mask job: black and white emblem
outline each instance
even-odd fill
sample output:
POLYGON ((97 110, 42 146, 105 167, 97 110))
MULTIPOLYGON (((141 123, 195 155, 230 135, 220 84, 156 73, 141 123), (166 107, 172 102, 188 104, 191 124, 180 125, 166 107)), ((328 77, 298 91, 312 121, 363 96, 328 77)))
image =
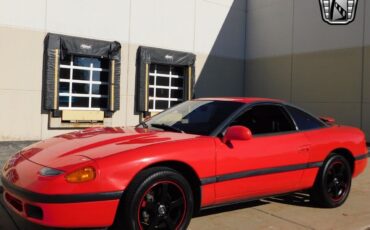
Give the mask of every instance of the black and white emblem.
POLYGON ((324 21, 330 24, 347 24, 353 21, 354 20, 357 6, 358 0, 319 0, 320 4, 322 17, 324 21))

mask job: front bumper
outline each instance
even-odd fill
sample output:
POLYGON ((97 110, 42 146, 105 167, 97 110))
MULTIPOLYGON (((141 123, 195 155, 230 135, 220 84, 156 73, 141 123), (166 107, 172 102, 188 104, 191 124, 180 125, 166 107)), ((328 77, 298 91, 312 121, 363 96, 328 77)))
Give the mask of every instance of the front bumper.
POLYGON ((1 179, 3 186, 3 194, 4 202, 8 209, 13 211, 22 217, 32 222, 42 225, 52 227, 70 227, 74 228, 95 227, 106 227, 112 225, 115 217, 116 212, 122 192, 108 186, 100 184, 98 180, 81 184, 72 184, 66 183, 63 175, 46 177, 39 174, 39 171, 44 167, 26 159, 21 154, 16 154, 7 162, 2 172, 1 179))
POLYGON ((66 195, 48 195, 36 193, 20 188, 12 184, 2 177, 1 179, 3 184, 3 198, 8 208, 29 221, 42 225, 52 227, 72 227, 76 228, 89 227, 107 227, 112 225, 116 214, 116 212, 122 192, 117 192, 90 194, 66 195))

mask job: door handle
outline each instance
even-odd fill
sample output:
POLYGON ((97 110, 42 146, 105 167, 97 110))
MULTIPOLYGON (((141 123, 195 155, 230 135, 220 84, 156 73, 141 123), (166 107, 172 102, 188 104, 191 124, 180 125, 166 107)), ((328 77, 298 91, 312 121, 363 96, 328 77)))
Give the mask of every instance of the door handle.
POLYGON ((297 151, 302 152, 308 152, 310 149, 310 145, 304 145, 298 148, 300 149, 297 151))

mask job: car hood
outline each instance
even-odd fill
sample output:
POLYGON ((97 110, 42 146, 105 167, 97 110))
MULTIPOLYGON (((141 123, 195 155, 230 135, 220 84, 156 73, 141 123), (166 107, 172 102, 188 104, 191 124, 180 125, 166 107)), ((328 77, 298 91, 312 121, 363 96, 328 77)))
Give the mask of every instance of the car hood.
POLYGON ((45 166, 59 169, 88 160, 93 160, 135 149, 151 145, 167 142, 189 139, 198 137, 198 135, 161 131, 141 128, 102 128, 91 128, 80 131, 64 134, 36 143, 24 149, 20 152, 23 157, 35 163, 45 166))

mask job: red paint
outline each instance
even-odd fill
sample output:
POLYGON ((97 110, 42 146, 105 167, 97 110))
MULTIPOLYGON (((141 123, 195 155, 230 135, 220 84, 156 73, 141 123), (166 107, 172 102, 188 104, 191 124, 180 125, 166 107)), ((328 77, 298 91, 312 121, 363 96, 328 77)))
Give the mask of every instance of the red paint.
MULTIPOLYGON (((310 144, 302 132, 273 136, 265 136, 255 137, 247 141, 232 141, 232 149, 219 140, 216 140, 217 158, 218 165, 217 168, 217 174, 222 175, 244 171, 265 169, 270 168, 307 163, 309 152, 300 152, 299 147, 310 144)), ((251 197, 274 193, 279 193, 296 190, 299 186, 303 172, 303 170, 294 171, 274 174, 270 174, 228 181, 215 184, 217 202, 222 202, 245 197, 251 197), (229 189, 233 187, 238 189, 229 189)))
POLYGON ((224 142, 235 140, 248 140, 252 138, 252 134, 251 131, 247 128, 243 126, 230 126, 226 131, 224 138, 224 142))
MULTIPOLYGON (((52 227, 102 227, 109 226, 113 224, 113 218, 116 212, 118 205, 118 200, 93 202, 76 203, 58 204, 46 204, 30 202, 12 195, 23 202, 23 205, 27 203, 28 204, 34 205, 42 208, 44 214, 44 218, 41 222, 40 220, 27 217, 25 211, 20 212, 7 203, 7 207, 9 208, 19 215, 28 220, 37 224, 52 227)), ((4 193, 4 201, 5 199, 5 194, 8 193, 4 193)))
MULTIPOLYGON (((365 137, 362 131, 356 128, 344 126, 333 126, 325 128, 308 131, 253 137, 249 140, 232 140, 227 144, 217 137, 203 136, 161 131, 139 128, 92 128, 55 137, 35 144, 26 148, 14 156, 6 168, 5 177, 12 171, 12 183, 23 189, 43 194, 80 194, 123 191, 140 171, 154 164, 159 164, 163 162, 175 162, 184 164, 193 170, 199 179, 210 178, 222 175, 245 171, 304 164, 312 162, 323 162, 330 153, 338 149, 345 149, 354 157, 366 153, 365 137), (97 170, 96 180, 79 184, 70 184, 65 181, 64 175, 46 177, 39 175, 39 170, 46 166, 61 170, 67 173, 86 166, 92 166, 97 170)), ((203 207, 219 203, 261 196, 294 191, 312 187, 319 168, 311 168, 299 170, 255 176, 209 184, 202 186, 202 198, 201 203, 203 207)), ((24 213, 13 209, 20 215, 29 220, 43 225, 59 227, 102 227, 111 225, 114 220, 119 200, 108 201, 56 204, 31 203, 22 197, 15 196, 5 188, 6 192, 23 202, 41 207, 44 212, 44 220, 38 220, 26 217, 24 213)), ((224 100, 248 103, 259 101, 279 102, 279 100, 256 98, 215 98, 211 100, 224 100)), ((353 177, 364 171, 368 159, 355 161, 353 177)))

